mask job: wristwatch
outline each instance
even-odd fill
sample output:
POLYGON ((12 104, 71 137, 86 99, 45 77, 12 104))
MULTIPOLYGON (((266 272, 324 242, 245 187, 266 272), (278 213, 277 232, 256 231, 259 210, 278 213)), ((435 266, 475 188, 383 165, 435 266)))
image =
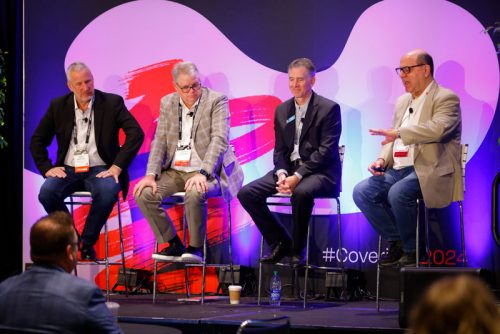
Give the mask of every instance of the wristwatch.
POLYGON ((202 176, 203 175, 208 179, 210 175, 209 176, 208 172, 203 169, 200 169, 199 172, 202 176))

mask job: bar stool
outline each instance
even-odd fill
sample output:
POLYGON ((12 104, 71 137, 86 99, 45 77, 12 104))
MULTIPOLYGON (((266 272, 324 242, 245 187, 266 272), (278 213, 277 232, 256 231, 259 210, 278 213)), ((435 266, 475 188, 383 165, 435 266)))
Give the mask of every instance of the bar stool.
MULTIPOLYGON (((314 220, 312 216, 308 223, 306 242, 305 270, 304 287, 303 308, 306 308, 307 302, 307 290, 308 274, 310 269, 331 270, 340 270, 342 279, 342 289, 345 291, 346 286, 344 264, 342 256, 338 259, 340 267, 325 267, 313 265, 310 262, 309 256, 310 252, 310 248, 311 222, 314 220)), ((339 198, 342 186, 340 181, 337 194, 333 197, 324 199, 335 199, 337 206, 336 205, 338 236, 338 254, 342 255, 341 221, 341 215, 340 200, 339 198)), ((291 195, 278 193, 271 196, 266 200, 266 204, 270 206, 291 206, 290 201, 277 201, 275 200, 285 198, 290 199, 291 195)), ((261 299, 262 273, 262 268, 263 264, 259 262, 258 300, 256 304, 260 305, 261 299)), ((343 165, 345 150, 345 145, 341 145, 338 149, 340 158, 341 166, 343 165)), ((263 255, 264 240, 261 236, 260 251, 260 257, 264 256, 263 255)), ((279 263, 276 265, 287 266, 289 265, 279 263)))
MULTIPOLYGON (((424 201, 421 198, 416 200, 416 208, 417 212, 416 223, 416 268, 420 267, 419 261, 420 257, 419 251, 420 237, 419 226, 420 228, 420 210, 419 210, 421 203, 424 207, 424 219, 425 241, 425 245, 426 253, 429 254, 430 247, 429 244, 429 237, 428 214, 424 201)), ((462 201, 456 201, 459 207, 460 221, 461 246, 463 257, 463 267, 467 267, 467 260, 465 244, 464 224, 463 209, 462 201)), ((468 144, 461 144, 461 167, 463 188, 465 193, 465 174, 468 150, 468 144)), ((379 295, 380 289, 380 266, 377 262, 376 287, 376 307, 378 312, 380 308, 380 299, 379 295)), ((378 258, 380 259, 382 244, 382 239, 379 235, 378 244, 378 258)), ((427 266, 430 266, 430 258, 427 262, 427 266)))
MULTIPOLYGON (((125 291, 128 297, 128 288, 126 271, 122 227, 120 199, 118 197, 117 204, 117 212, 120 244, 121 262, 114 262, 110 261, 108 251, 109 246, 108 235, 108 225, 107 220, 104 226, 105 248, 105 258, 102 260, 97 260, 92 262, 86 261, 79 261, 78 264, 95 265, 105 265, 106 283, 106 300, 109 301, 110 292, 109 271, 109 265, 121 265, 124 277, 125 291)), ((92 205, 92 197, 91 192, 85 191, 77 191, 68 196, 64 203, 70 206, 70 212, 74 219, 74 205, 92 205)), ((77 270, 75 266, 75 275, 77 275, 77 270)))
MULTIPOLYGON (((187 298, 190 298, 188 267, 202 267, 202 285, 200 301, 203 305, 205 300, 205 289, 206 267, 213 267, 218 268, 227 267, 227 264, 208 264, 206 260, 207 256, 207 232, 204 239, 203 246, 203 259, 201 263, 186 263, 179 261, 167 261, 154 259, 153 292, 153 303, 156 303, 157 291, 157 280, 158 262, 177 263, 184 263, 185 280, 186 294, 187 298)), ((230 201, 226 200, 227 206, 228 221, 229 263, 231 274, 232 283, 235 284, 232 254, 232 237, 231 206, 230 201)), ((180 205, 184 205, 185 196, 185 192, 177 192, 168 197, 163 200, 162 204, 170 207, 180 205)), ((184 234, 183 241, 186 246, 186 235, 187 223, 185 213, 183 216, 183 228, 184 234)), ((155 253, 158 253, 158 242, 155 242, 155 253)))

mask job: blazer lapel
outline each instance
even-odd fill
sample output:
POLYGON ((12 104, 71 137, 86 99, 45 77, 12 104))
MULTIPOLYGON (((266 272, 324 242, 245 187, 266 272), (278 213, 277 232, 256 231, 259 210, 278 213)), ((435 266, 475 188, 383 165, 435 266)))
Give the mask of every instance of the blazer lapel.
POLYGON ((400 127, 406 110, 410 104, 411 100, 411 96, 412 95, 408 94, 408 97, 405 103, 400 104, 401 106, 396 112, 395 127, 398 128, 400 127))
POLYGON ((285 120, 286 123, 285 128, 285 136, 286 146, 291 149, 293 149, 294 135, 295 137, 296 122, 294 98, 290 100, 290 106, 289 104, 287 116, 285 120))
POLYGON ((72 135, 74 126, 75 114, 74 95, 70 94, 64 106, 64 110, 62 110, 62 114, 63 120, 61 123, 64 127, 64 139, 61 143, 65 143, 66 147, 61 150, 63 152, 67 152, 69 146, 72 139, 72 135))
POLYGON ((103 108, 102 99, 99 91, 95 90, 94 100, 93 105, 93 119, 94 127, 95 141, 97 146, 100 141, 101 133, 101 129, 104 128, 103 123, 104 112, 103 108))
POLYGON ((301 134, 299 143, 303 141, 302 140, 310 127, 315 116, 319 108, 318 103, 315 102, 315 94, 313 91, 311 98, 302 126, 301 134))
POLYGON ((204 104, 207 98, 208 92, 204 89, 202 89, 202 93, 201 95, 198 103, 198 107, 195 107, 196 113, 194 116, 193 131, 193 139, 194 141, 196 135, 197 129, 201 119, 204 112, 204 104))
MULTIPOLYGON (((433 110, 432 106, 433 102, 433 97, 436 91, 437 87, 437 85, 435 81, 431 82, 431 86, 423 104, 422 107, 417 123, 418 124, 425 122, 431 119, 432 117, 433 110)), ((414 161, 420 153, 419 144, 415 145, 414 156, 414 161)))
POLYGON ((171 158, 172 158, 176 149, 178 144, 179 134, 179 113, 180 97, 177 93, 172 100, 172 107, 171 105, 172 114, 168 117, 172 125, 169 127, 172 131, 167 134, 168 150, 171 154, 171 158))
POLYGON ((423 104, 421 112, 417 123, 420 124, 421 122, 425 122, 431 119, 433 110, 432 109, 433 97, 436 91, 437 87, 437 85, 435 81, 433 81, 423 104))

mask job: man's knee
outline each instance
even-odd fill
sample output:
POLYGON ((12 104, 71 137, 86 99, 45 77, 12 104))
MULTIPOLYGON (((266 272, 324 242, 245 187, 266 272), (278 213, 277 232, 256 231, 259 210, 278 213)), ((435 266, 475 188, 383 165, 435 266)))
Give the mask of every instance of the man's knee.
POLYGON ((46 183, 44 183, 40 189, 40 191, 38 197, 40 203, 44 204, 51 203, 54 201, 61 200, 61 199, 56 191, 46 183))
POLYGON ((146 203, 144 202, 149 202, 157 200, 156 196, 153 192, 151 187, 144 187, 141 192, 134 195, 135 200, 138 205, 141 206, 141 204, 146 203))
POLYGON ((357 183, 353 189, 352 196, 355 203, 357 204, 363 201, 363 199, 365 191, 366 182, 364 180, 358 183, 357 183))
POLYGON ((402 187, 394 186, 389 190, 388 195, 388 201, 392 207, 402 206, 411 206, 415 204, 416 204, 416 200, 418 197, 411 191, 405 191, 408 190, 402 187))
POLYGON ((185 197, 185 203, 189 205, 189 203, 198 203, 202 204, 206 202, 207 201, 207 197, 206 193, 198 192, 195 187, 194 187, 187 191, 186 190, 185 197))
POLYGON ((299 204, 299 206, 302 202, 303 204, 314 201, 314 196, 311 190, 300 188, 296 188, 293 193, 291 197, 291 202, 294 203, 299 204))
POLYGON ((250 198, 251 200, 250 192, 250 188, 247 184, 246 186, 242 187, 237 194, 237 197, 241 204, 242 203, 247 202, 250 198))

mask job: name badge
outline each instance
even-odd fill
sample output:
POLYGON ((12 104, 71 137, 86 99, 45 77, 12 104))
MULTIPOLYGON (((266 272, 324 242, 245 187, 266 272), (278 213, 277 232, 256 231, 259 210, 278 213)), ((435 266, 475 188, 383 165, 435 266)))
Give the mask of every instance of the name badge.
POLYGON ((90 166, 89 154, 85 150, 83 151, 75 151, 74 156, 74 161, 75 173, 89 172, 90 166))
POLYGON ((398 157, 399 158, 404 157, 408 157, 408 151, 395 151, 394 153, 394 157, 398 157))
POLYGON ((191 149, 189 148, 178 148, 175 152, 174 159, 174 166, 179 167, 188 167, 189 165, 191 153, 191 149))
POLYGON ((403 158, 408 157, 409 151, 409 147, 404 145, 401 139, 396 139, 395 143, 394 144, 394 150, 393 156, 399 158, 403 158))

